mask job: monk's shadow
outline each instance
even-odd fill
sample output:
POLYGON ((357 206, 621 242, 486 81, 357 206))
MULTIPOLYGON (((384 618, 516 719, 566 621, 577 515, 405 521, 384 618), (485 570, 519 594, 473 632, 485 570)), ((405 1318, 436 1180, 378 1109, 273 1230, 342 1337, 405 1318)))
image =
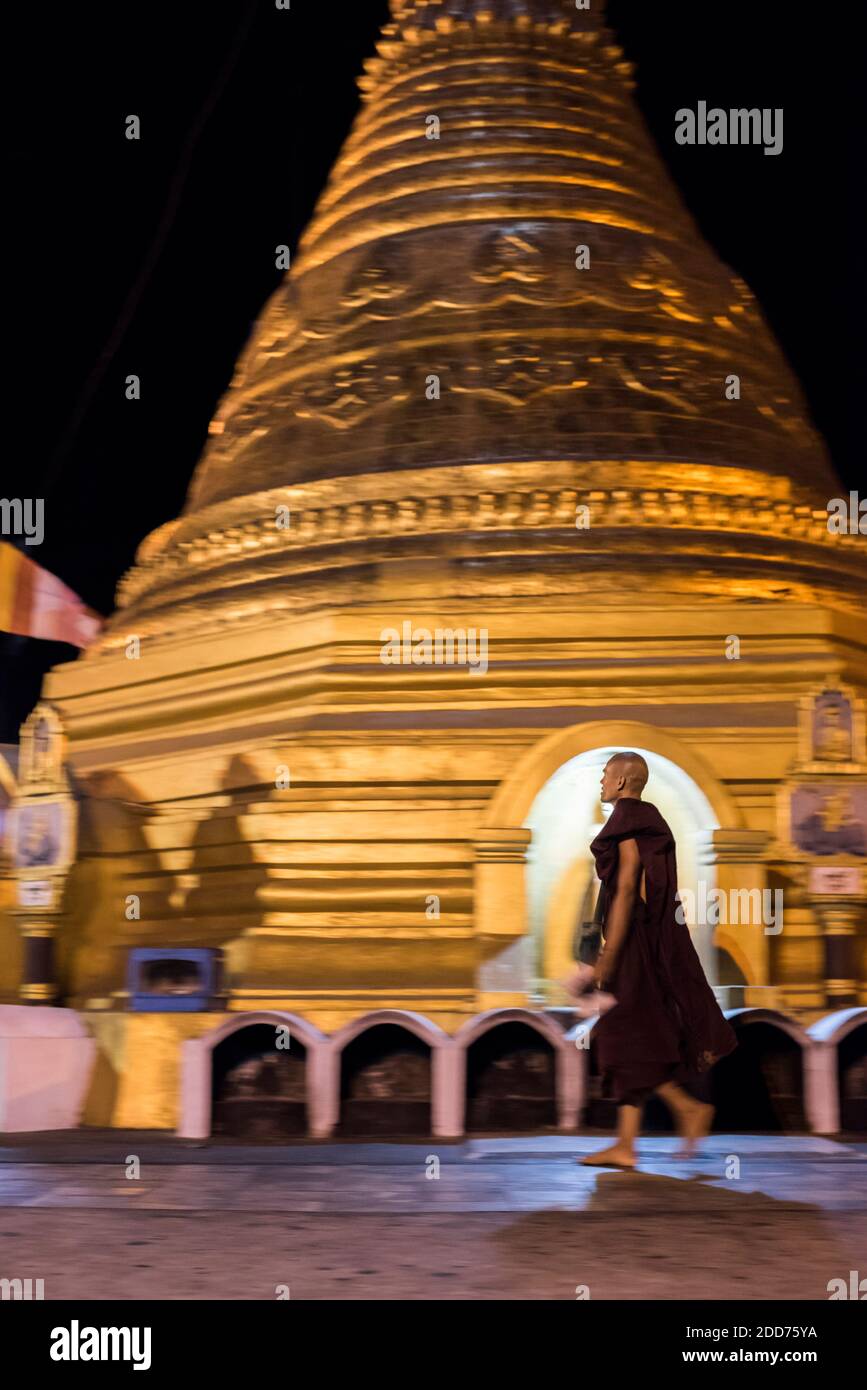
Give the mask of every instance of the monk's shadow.
MULTIPOLYGON (((723 1159, 718 1173, 705 1161, 692 1159, 681 1178, 641 1171, 583 1170, 593 1175, 581 1208, 548 1208, 522 1214, 498 1230, 494 1238, 504 1264, 521 1266, 529 1279, 535 1251, 556 1251, 556 1266, 565 1270, 575 1286, 587 1285, 591 1298, 827 1300, 829 1279, 847 1276, 867 1227, 867 1213, 854 1220, 851 1212, 835 1211, 808 1202, 780 1199, 761 1191, 739 1191, 736 1178, 726 1182, 723 1159)), ((555 1273, 549 1261, 543 1267, 547 1284, 555 1273)))

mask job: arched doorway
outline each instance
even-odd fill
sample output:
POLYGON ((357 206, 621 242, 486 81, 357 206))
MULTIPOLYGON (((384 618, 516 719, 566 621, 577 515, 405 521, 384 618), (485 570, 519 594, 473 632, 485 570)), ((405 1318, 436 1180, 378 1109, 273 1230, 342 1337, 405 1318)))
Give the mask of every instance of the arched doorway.
POLYGON ((718 945, 715 949, 715 983, 724 990, 733 990, 741 994, 747 983, 746 976, 729 951, 718 945))
POLYGON ((469 1134, 507 1130, 536 1132, 547 1127, 556 1128, 558 1120, 555 1052, 549 1041, 536 1029, 521 1021, 509 1021, 488 1029, 472 1042, 467 1050, 466 1071, 467 1088, 466 1105, 466 1129, 469 1134))
MULTIPOLYGON (((572 966, 574 936, 584 914, 591 909, 594 864, 588 847, 611 811, 599 803, 599 783, 603 766, 614 753, 625 750, 625 744, 611 744, 587 750, 568 759, 549 778, 534 799, 524 824, 533 834, 527 857, 527 918, 539 978, 547 985, 561 979, 572 966)), ((688 924, 708 978, 715 984, 715 955, 712 941, 713 927, 695 920, 698 906, 716 885, 714 867, 699 864, 698 838, 720 826, 710 801, 692 777, 669 758, 645 747, 630 745, 649 763, 650 779, 645 795, 660 811, 671 827, 677 844, 679 887, 688 891, 684 898, 688 924), (704 881, 704 898, 698 881, 704 881)))
POLYGON ((863 1022, 857 1027, 852 1029, 838 1044, 838 1080, 840 1100, 840 1129, 845 1132, 861 1134, 867 1133, 867 1022, 863 1022))
POLYGON ((177 1132, 180 1137, 202 1139, 211 1137, 217 1117, 222 1134, 254 1139, 283 1138, 296 1133, 304 1109, 310 1132, 322 1138, 330 1132, 330 1051, 327 1037, 308 1021, 287 1012, 259 1011, 232 1015, 212 1031, 183 1043, 177 1132), (298 1082, 304 1069, 304 1095, 299 1094, 298 1082), (268 1059, 279 1053, 275 1063, 268 1059), (276 1121, 276 1133, 269 1122, 276 1121), (245 1119, 251 1120, 253 1133, 245 1119))
POLYGON ((397 1023, 373 1023, 348 1042, 341 1052, 339 1133, 343 1136, 388 1137, 431 1134, 432 1125, 432 1060, 430 1043, 397 1023))
POLYGON ((716 1108, 716 1128, 727 1132, 799 1133, 807 1131, 804 1058, 809 1039, 797 1024, 772 1011, 746 1008, 732 1011, 727 1016, 738 1036, 738 1048, 718 1063, 713 1072, 714 1100, 716 1108))
MULTIPOLYGON (((598 802, 598 783, 604 761, 613 751, 628 749, 642 752, 652 769, 648 796, 669 819, 678 842, 679 883, 686 890, 701 877, 708 894, 717 884, 717 837, 733 838, 733 848, 719 873, 730 877, 740 863, 751 863, 756 852, 737 803, 698 753, 685 741, 649 723, 600 719, 553 732, 525 751, 501 782, 479 825, 476 848, 475 912, 480 938, 491 946, 478 980, 487 1007, 496 1007, 498 991, 517 993, 515 981, 520 974, 523 988, 537 1002, 564 1003, 559 982, 572 966, 574 932, 581 915, 592 869, 589 842, 604 816, 598 802), (499 969, 507 983, 496 982, 499 969), (743 853, 740 841, 751 841, 743 853)), ((712 927, 695 926, 695 944, 712 984, 716 977, 712 927)), ((764 982, 762 957, 767 948, 767 939, 759 934, 751 962, 745 948, 742 964, 751 981, 764 982)), ((698 893, 686 907, 702 917, 698 893)), ((717 944, 731 948, 722 928, 717 928, 717 944)))
POLYGON ((286 1037, 289 1047, 275 1045, 280 1032, 273 1025, 260 1022, 235 1030, 213 1048, 212 1095, 213 1135, 260 1142, 275 1141, 305 1135, 307 1131, 307 1106, 306 1049, 299 1039, 286 1037))

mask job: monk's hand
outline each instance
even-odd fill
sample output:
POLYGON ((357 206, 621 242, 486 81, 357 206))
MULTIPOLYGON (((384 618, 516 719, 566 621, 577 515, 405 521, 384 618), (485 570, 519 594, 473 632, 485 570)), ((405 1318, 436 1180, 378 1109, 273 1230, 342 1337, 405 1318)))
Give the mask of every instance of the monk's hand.
POLYGON ((568 978, 562 981, 563 986, 572 997, 579 997, 590 988, 595 988, 594 978, 585 965, 579 965, 568 978))

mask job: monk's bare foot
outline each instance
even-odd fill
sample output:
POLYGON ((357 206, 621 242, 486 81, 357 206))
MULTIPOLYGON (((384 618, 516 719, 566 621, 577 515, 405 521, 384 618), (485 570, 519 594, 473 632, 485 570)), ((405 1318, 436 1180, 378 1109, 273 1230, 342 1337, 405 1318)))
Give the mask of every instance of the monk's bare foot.
POLYGON ((677 1129, 682 1142, 677 1152, 677 1157, 690 1158, 695 1155, 702 1140, 709 1135, 715 1111, 712 1105, 694 1101, 690 1106, 685 1108, 677 1118, 677 1129))
POLYGON ((634 1150, 618 1143, 606 1149, 587 1156, 580 1160, 581 1164, 587 1166, 609 1166, 633 1169, 637 1164, 637 1158, 634 1150))

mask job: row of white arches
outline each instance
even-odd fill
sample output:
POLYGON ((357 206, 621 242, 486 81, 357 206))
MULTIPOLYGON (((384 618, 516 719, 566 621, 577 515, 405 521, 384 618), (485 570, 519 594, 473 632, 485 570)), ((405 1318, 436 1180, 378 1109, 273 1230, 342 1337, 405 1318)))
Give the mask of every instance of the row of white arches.
MULTIPOLYGON (((183 1048, 178 1136, 204 1140, 212 1135, 214 1054, 221 1043, 245 1029, 264 1025, 286 1031, 306 1051, 305 1083, 308 1133, 322 1140, 334 1134, 340 1120, 342 1058, 347 1048, 367 1030, 390 1025, 410 1034, 431 1049, 431 1135, 459 1139, 466 1131, 467 1062, 470 1049, 491 1030, 518 1023, 534 1031, 552 1050, 554 1059, 557 1123, 560 1130, 577 1130, 587 1106, 592 1023, 561 1022, 556 1014, 517 1008, 488 1010, 469 1020, 452 1035, 424 1016, 411 1011, 384 1009, 364 1014, 330 1036, 302 1017, 279 1011, 240 1013, 200 1038, 187 1041, 183 1048)), ((800 1049, 804 1110, 810 1130, 817 1134, 834 1134, 841 1130, 837 1056, 842 1043, 859 1029, 867 1029, 867 1008, 860 1007, 834 1012, 806 1027, 773 1010, 746 1008, 729 1011, 726 1016, 738 1032, 752 1024, 764 1024, 778 1030, 800 1049)))

